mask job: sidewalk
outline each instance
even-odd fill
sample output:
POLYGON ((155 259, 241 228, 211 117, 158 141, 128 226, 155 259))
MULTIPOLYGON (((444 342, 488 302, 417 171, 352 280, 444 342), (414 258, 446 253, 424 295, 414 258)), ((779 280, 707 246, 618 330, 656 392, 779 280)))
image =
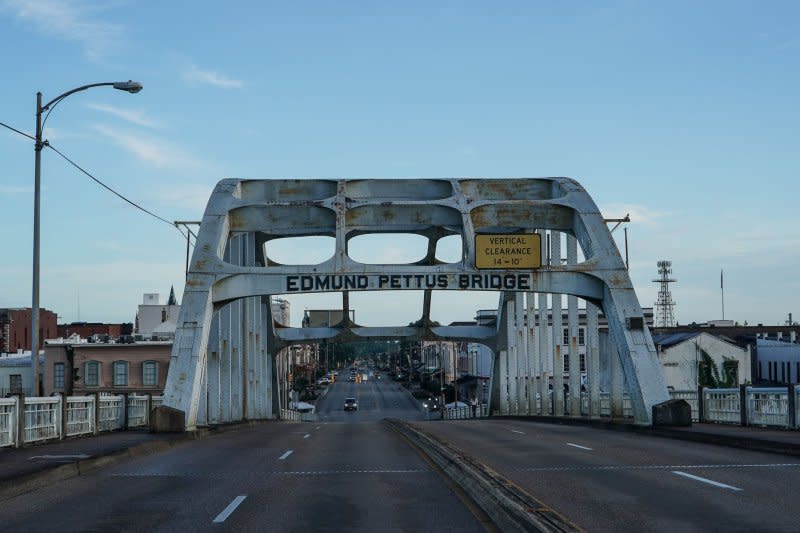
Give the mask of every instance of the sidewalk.
POLYGON ((635 432, 648 435, 733 447, 800 457, 800 430, 785 430, 772 428, 706 423, 694 423, 689 427, 670 427, 666 426, 652 427, 635 426, 631 421, 543 416, 503 416, 492 418, 511 419, 521 421, 540 422, 557 424, 582 425, 603 429, 635 432))
POLYGON ((137 429, 104 433, 94 436, 73 438, 30 445, 20 448, 0 448, 0 503, 4 500, 55 482, 84 474, 95 469, 111 465, 128 458, 158 452, 191 440, 205 438, 224 430, 251 425, 246 423, 212 429, 203 429, 190 433, 151 433, 145 429, 137 429))

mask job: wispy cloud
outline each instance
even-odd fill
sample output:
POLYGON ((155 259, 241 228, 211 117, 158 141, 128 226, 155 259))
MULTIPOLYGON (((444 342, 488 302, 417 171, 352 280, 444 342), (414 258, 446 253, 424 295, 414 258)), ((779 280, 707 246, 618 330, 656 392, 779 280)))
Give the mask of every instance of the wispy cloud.
POLYGON ((206 166, 202 160, 161 139, 153 138, 147 139, 140 136, 121 131, 102 125, 96 125, 92 127, 122 148, 128 151, 141 160, 160 168, 200 168, 206 166))
POLYGON ((34 192, 32 187, 10 186, 4 186, 0 185, 0 194, 4 195, 23 194, 30 194, 34 192))
POLYGON ((158 199, 168 205, 191 209, 196 212, 198 219, 203 214, 214 187, 213 185, 193 184, 183 184, 173 187, 161 187, 158 191, 158 199))
POLYGON ((645 205, 625 204, 608 204, 599 206, 604 217, 611 218, 622 218, 626 215, 630 215, 631 222, 643 224, 655 224, 661 219, 670 215, 670 213, 657 211, 652 209, 645 205))
POLYGON ((136 125, 152 128, 160 128, 161 124, 155 120, 147 117, 143 111, 139 110, 124 109, 109 105, 100 103, 87 103, 86 107, 112 115, 136 125))
POLYGON ((87 57, 94 60, 104 57, 111 50, 117 47, 125 29, 120 25, 99 19, 96 15, 98 8, 81 1, 71 0, 0 0, 0 7, 12 12, 18 20, 30 25, 39 33, 62 40, 76 42, 83 46, 87 57))
POLYGON ((243 82, 212 70, 202 69, 194 65, 190 65, 183 73, 184 79, 190 83, 200 83, 207 84, 226 89, 237 89, 243 87, 243 82))

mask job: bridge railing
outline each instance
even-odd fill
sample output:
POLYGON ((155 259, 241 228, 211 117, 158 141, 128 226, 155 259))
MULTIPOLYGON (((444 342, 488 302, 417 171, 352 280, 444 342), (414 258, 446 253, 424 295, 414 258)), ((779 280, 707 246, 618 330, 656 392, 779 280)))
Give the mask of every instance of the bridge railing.
POLYGON ((280 416, 281 420, 293 422, 301 422, 301 414, 299 411, 291 409, 281 408, 280 412, 280 416))
POLYGON ((487 417, 489 413, 488 405, 484 404, 481 404, 476 407, 475 415, 473 416, 471 406, 462 406, 451 408, 444 409, 444 419, 454 420, 459 419, 480 418, 487 417))
POLYGON ((113 395, 30 397, 18 396, 0 399, 0 447, 19 446, 27 444, 129 428, 148 426, 150 412, 153 406, 162 404, 163 398, 137 395, 113 395))
POLYGON ((781 428, 786 429, 800 429, 800 385, 791 385, 784 387, 759 387, 743 386, 727 389, 702 389, 702 409, 699 421, 703 422, 781 428))

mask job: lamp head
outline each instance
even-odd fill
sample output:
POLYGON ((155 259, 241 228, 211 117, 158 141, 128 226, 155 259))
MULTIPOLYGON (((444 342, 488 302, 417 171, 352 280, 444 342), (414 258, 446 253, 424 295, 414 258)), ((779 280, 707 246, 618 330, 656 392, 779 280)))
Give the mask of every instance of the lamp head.
POLYGON ((117 82, 113 83, 113 88, 131 93, 137 93, 142 90, 143 87, 141 83, 129 80, 125 82, 117 82))

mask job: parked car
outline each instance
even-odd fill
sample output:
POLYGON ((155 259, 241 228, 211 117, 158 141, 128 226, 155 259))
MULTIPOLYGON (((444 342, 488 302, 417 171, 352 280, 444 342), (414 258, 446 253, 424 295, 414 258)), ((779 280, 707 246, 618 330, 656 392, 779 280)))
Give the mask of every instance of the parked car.
POLYGON ((427 400, 423 401, 423 407, 428 411, 438 411, 440 407, 438 398, 433 397, 429 397, 427 400))
POLYGON ((357 411, 358 409, 358 403, 356 399, 354 398, 346 398, 344 402, 344 410, 347 411, 357 411))

